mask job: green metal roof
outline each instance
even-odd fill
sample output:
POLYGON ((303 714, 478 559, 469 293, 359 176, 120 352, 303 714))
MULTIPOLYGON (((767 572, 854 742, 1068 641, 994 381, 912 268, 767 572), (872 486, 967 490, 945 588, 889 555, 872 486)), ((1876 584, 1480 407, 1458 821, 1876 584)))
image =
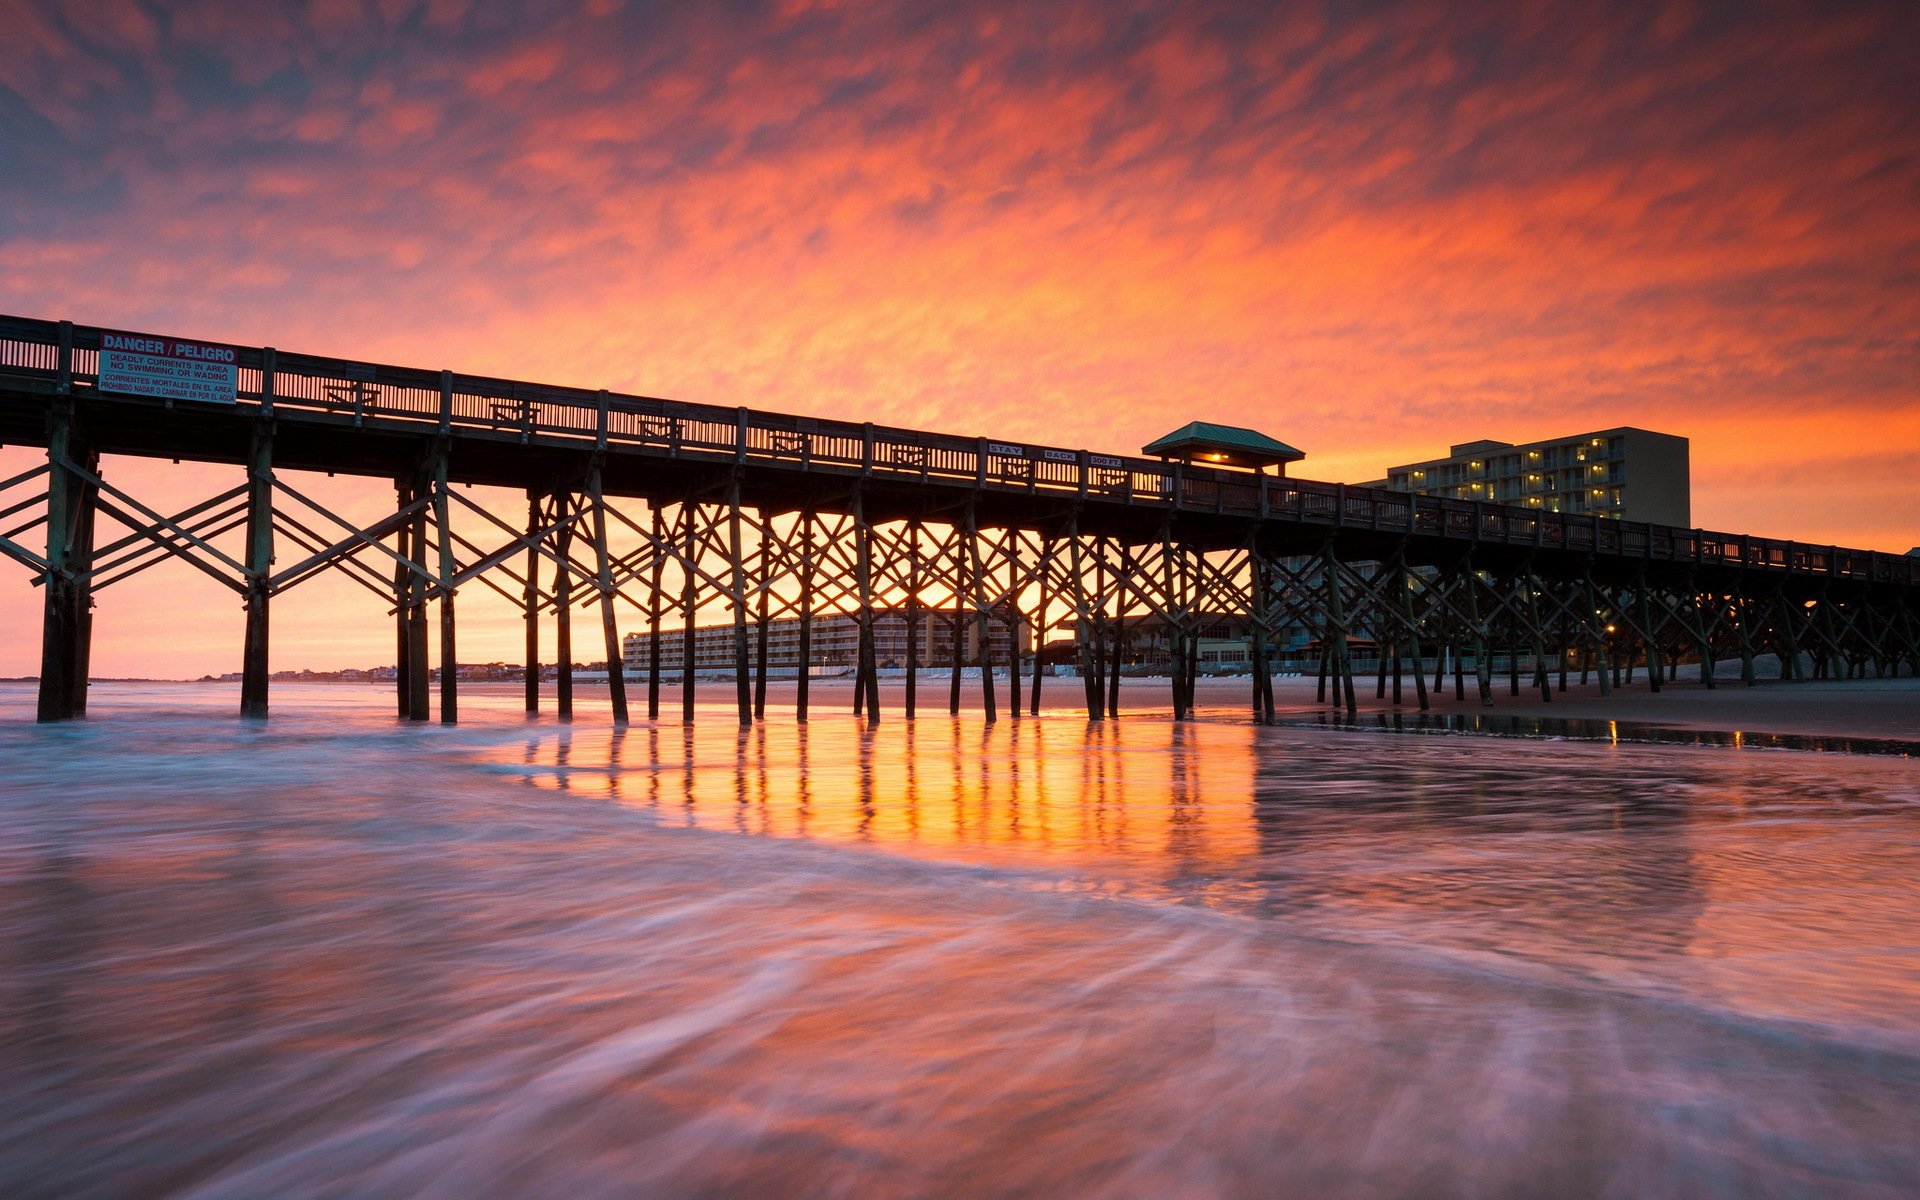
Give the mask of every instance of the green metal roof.
POLYGON ((1227 463, 1271 463, 1295 461, 1305 458, 1304 452, 1254 430, 1195 421, 1142 447, 1142 454, 1171 457, 1189 457, 1212 454, 1224 455, 1227 463))

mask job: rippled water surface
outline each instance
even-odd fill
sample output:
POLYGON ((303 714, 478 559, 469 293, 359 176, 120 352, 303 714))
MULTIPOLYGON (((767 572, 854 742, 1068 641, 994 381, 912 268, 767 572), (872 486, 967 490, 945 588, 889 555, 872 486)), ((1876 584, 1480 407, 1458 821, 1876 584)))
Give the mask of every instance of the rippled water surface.
POLYGON ((34 1196, 1909 1196, 1920 1191, 1920 770, 1910 758, 1253 727, 1226 713, 1204 721, 946 718, 864 727, 838 714, 741 730, 719 709, 693 727, 523 721, 514 696, 467 697, 460 728, 397 726, 370 689, 280 689, 265 727, 237 722, 226 691, 103 686, 85 724, 34 727, 28 690, 0 693, 0 1196, 34 1196))

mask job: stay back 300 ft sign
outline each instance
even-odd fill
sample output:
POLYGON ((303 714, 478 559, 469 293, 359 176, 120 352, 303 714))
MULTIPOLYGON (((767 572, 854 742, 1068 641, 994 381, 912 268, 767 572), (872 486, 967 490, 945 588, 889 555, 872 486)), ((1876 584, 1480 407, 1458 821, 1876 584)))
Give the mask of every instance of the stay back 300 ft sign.
POLYGON ((137 334, 102 332, 97 381, 100 390, 183 401, 235 404, 237 393, 237 353, 233 347, 137 334))

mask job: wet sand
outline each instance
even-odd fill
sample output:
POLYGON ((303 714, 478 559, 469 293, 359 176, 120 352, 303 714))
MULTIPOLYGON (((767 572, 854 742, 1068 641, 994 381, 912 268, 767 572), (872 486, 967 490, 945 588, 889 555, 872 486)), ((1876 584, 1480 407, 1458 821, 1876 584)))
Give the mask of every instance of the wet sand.
MULTIPOLYGON (((1665 683, 1658 694, 1650 691, 1643 671, 1632 682, 1602 697, 1597 681, 1581 685, 1574 674, 1565 692, 1555 690, 1550 701, 1523 685, 1520 696, 1511 696, 1506 676, 1495 676, 1492 706, 1482 706, 1471 675, 1467 676, 1465 700, 1455 700, 1450 675, 1443 690, 1430 694, 1431 713, 1447 716, 1496 716, 1628 722, 1684 729, 1820 737, 1920 740, 1920 678, 1787 682, 1764 678, 1751 687, 1723 677, 1712 690, 1699 683, 1697 668, 1682 668, 1693 677, 1665 683)), ((1170 684, 1166 678, 1129 678, 1122 681, 1121 716, 1171 712, 1170 684)), ((1200 679, 1197 704, 1210 714, 1236 708, 1250 709, 1251 680, 1243 676, 1200 679)), ((1316 680, 1308 676, 1275 679, 1275 702, 1281 717, 1314 714, 1331 708, 1315 701, 1316 680)), ((1359 714, 1419 714, 1412 677, 1405 677, 1400 705, 1376 695, 1372 674, 1355 678, 1359 714)), ((810 707, 815 714, 848 713, 853 705, 850 679, 814 679, 810 689, 810 707)), ((1083 700, 1078 678, 1049 676, 1043 684, 1043 709, 1055 713, 1078 710, 1083 700)), ((918 692, 918 710, 929 715, 946 712, 949 685, 944 673, 922 676, 918 692)), ((696 681, 696 696, 703 709, 732 702, 735 692, 731 679, 696 681)), ((881 719, 896 718, 904 714, 904 682, 889 677, 881 682, 881 719)), ((791 709, 796 685, 790 681, 769 681, 767 702, 770 709, 791 709)), ((972 712, 981 708, 981 685, 978 677, 962 679, 962 708, 972 712)), ((677 684, 662 687, 662 717, 676 719, 680 704, 677 684)), ((645 681, 629 680, 629 694, 636 716, 644 714, 645 681)), ((580 687, 582 704, 604 705, 604 690, 598 684, 580 687)), ((1005 715, 1010 697, 1004 676, 994 685, 999 709, 1005 715)), ((1022 708, 1030 702, 1029 679, 1022 679, 1022 708)))
MULTIPOLYGON (((1524 686, 1519 697, 1511 696, 1506 678, 1495 679, 1493 705, 1483 706, 1469 677, 1464 700, 1455 700, 1450 676, 1443 694, 1430 696, 1433 713, 1459 715, 1492 713, 1503 716, 1630 722, 1684 729, 1808 736, 1920 739, 1920 679, 1904 677, 1897 679, 1802 682, 1763 680, 1752 686, 1723 679, 1711 690, 1694 679, 1665 683, 1658 694, 1651 692, 1643 676, 1603 698, 1597 682, 1582 686, 1570 678, 1567 691, 1543 701, 1538 691, 1524 686)), ((1276 704, 1284 710, 1296 700, 1316 711, 1313 680, 1276 682, 1276 704)), ((1390 700, 1376 700, 1374 678, 1356 679, 1358 708, 1362 714, 1397 711, 1390 700)), ((1410 679, 1404 684, 1401 712, 1418 712, 1410 679)))

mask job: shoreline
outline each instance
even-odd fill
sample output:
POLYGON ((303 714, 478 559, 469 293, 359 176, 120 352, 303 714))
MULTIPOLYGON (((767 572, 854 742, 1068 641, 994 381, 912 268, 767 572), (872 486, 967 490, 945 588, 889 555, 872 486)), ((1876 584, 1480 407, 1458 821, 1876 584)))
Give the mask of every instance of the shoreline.
MULTIPOLYGON (((1284 724, 1327 715, 1330 725, 1425 720, 1468 730, 1481 720, 1611 722, 1687 731, 1796 737, 1920 740, 1920 677, 1802 682, 1763 680, 1752 686, 1724 678, 1711 690, 1694 678, 1665 683, 1660 693, 1651 692, 1643 676, 1603 698, 1596 683, 1570 685, 1544 702, 1537 691, 1526 688, 1515 698, 1503 677, 1495 679, 1493 704, 1482 706, 1471 678, 1464 699, 1455 699, 1451 682, 1430 696, 1430 709, 1422 714, 1409 678, 1400 705, 1374 695, 1374 677, 1356 678, 1357 715, 1315 700, 1316 680, 1310 677, 1277 678, 1273 682, 1277 718, 1284 724)), ((1250 707, 1252 681, 1247 677, 1204 677, 1196 682, 1196 707, 1207 716, 1250 707)), ((1162 714, 1171 710, 1170 681, 1163 677, 1122 679, 1119 717, 1162 714)), ((851 678, 811 680, 810 707, 819 716, 850 714, 853 688, 851 678)), ((1080 711, 1082 690, 1076 677, 1047 677, 1043 689, 1043 712, 1058 717, 1080 711)), ((918 691, 918 710, 929 718, 947 714, 949 683, 945 674, 923 676, 918 691)), ((696 680, 696 701, 704 713, 732 707, 735 694, 731 680, 696 680)), ((767 690, 768 719, 790 719, 797 689, 793 680, 769 680, 767 690)), ((237 695, 238 685, 230 682, 136 680, 94 680, 93 687, 231 688, 237 695)), ((604 713, 606 691, 602 681, 576 682, 582 720, 604 713)), ((880 687, 882 720, 904 717, 904 681, 884 678, 880 687)), ((463 683, 461 694, 494 697, 521 694, 519 682, 463 683)), ((359 689, 384 696, 392 691, 389 683, 314 680, 293 685, 359 689)), ((681 701, 678 683, 662 681, 662 720, 677 721, 681 701)), ((981 711, 981 681, 976 677, 962 680, 961 711, 981 711)), ((627 696, 638 720, 645 711, 646 681, 629 679, 627 696)), ((1008 715, 1007 679, 994 681, 1000 715, 1008 715)), ((542 686, 543 710, 551 713, 552 684, 542 686)), ((1030 678, 1022 681, 1023 713, 1030 698, 1030 678)))

